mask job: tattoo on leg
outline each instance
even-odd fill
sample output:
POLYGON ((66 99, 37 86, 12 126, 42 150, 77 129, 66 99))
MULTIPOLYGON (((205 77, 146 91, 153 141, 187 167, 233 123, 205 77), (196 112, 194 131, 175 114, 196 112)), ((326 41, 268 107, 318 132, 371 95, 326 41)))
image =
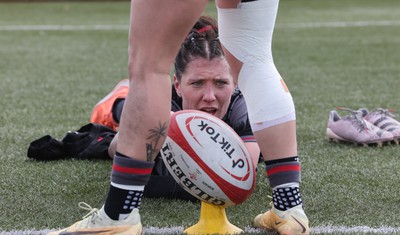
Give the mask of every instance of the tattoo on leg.
POLYGON ((151 142, 146 144, 147 157, 147 161, 153 161, 159 152, 161 147, 160 145, 158 148, 159 141, 161 137, 165 138, 167 134, 168 123, 159 123, 159 126, 155 128, 149 130, 150 135, 146 138, 151 142))

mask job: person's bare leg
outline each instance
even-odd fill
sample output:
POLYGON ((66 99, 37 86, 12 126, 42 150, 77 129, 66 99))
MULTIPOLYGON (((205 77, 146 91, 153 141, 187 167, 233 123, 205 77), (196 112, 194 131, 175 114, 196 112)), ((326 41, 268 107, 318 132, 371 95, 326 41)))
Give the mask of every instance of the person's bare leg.
MULTIPOLYGON (((296 121, 289 121, 284 123, 264 129, 259 131, 255 131, 254 134, 256 137, 258 145, 259 144, 261 153, 263 154, 264 160, 273 160, 298 155, 297 150, 296 125, 296 121)), ((242 62, 237 59, 225 48, 224 49, 225 55, 231 67, 231 70, 236 80, 238 79, 238 75, 243 64, 242 62)))
POLYGON ((140 204, 144 189, 149 179, 154 163, 153 161, 166 138, 169 121, 171 105, 171 88, 170 73, 175 57, 182 42, 200 16, 208 0, 193 0, 189 1, 175 0, 131 0, 131 18, 129 38, 128 61, 129 91, 124 104, 119 129, 117 148, 113 163, 113 169, 111 175, 111 183, 104 207, 105 215, 114 220, 123 220, 140 208, 140 204))
POLYGON ((216 0, 218 11, 218 16, 220 39, 224 48, 225 55, 231 67, 232 72, 246 100, 251 124, 258 144, 265 160, 266 170, 270 185, 273 190, 273 199, 274 207, 269 211, 256 217, 254 221, 254 226, 270 230, 274 230, 282 234, 309 234, 308 220, 302 208, 302 202, 299 191, 300 175, 300 164, 298 160, 296 132, 296 125, 294 105, 290 93, 275 66, 272 59, 272 34, 279 1, 275 0, 260 0, 245 2, 238 0, 216 0))
POLYGON ((171 84, 169 74, 180 45, 191 28, 201 15, 208 0, 132 0, 130 24, 128 58, 128 70, 130 82, 130 88, 125 103, 121 119, 117 149, 113 162, 110 187, 105 203, 99 211, 91 209, 91 214, 67 228, 49 234, 56 235, 63 233, 74 234, 88 233, 95 234, 107 232, 111 234, 133 234, 138 235, 142 234, 142 227, 139 212, 140 203, 144 188, 149 178, 153 165, 153 160, 165 139, 169 122, 171 99, 171 84))
POLYGON ((183 40, 203 11, 208 0, 194 0, 190 1, 174 0, 132 0, 131 9, 131 22, 129 38, 129 57, 128 63, 130 87, 121 118, 117 151, 127 156, 140 160, 151 161, 157 154, 165 139, 169 120, 171 95, 170 74, 175 56, 183 40))

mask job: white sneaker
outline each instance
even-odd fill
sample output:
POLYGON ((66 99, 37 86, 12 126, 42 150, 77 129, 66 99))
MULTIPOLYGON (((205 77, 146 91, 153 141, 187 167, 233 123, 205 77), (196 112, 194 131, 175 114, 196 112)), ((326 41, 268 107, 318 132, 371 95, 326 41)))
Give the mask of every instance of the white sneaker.
POLYGON ((105 213, 103 208, 99 210, 90 206, 84 202, 80 202, 78 205, 83 209, 91 211, 87 215, 83 217, 83 220, 77 222, 67 228, 52 232, 47 235, 62 235, 85 234, 108 235, 114 234, 117 235, 139 235, 143 234, 142 226, 138 209, 134 209, 130 214, 125 220, 117 221, 110 219, 105 213))

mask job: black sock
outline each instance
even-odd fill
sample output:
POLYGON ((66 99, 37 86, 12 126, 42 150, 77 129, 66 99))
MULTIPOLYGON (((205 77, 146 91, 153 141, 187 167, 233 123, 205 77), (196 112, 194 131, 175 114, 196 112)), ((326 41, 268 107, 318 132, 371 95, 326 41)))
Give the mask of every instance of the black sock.
POLYGON ((121 219, 120 215, 123 217, 127 217, 131 212, 135 208, 140 208, 140 204, 143 192, 144 191, 138 190, 139 191, 131 190, 126 190, 115 187, 110 184, 110 188, 104 207, 106 213, 111 219, 116 220, 121 219))
POLYGON ((111 175, 111 184, 104 207, 105 212, 112 220, 122 220, 128 217, 131 212, 134 208, 140 208, 140 204, 144 189, 144 187, 148 181, 155 162, 150 162, 135 160, 117 152, 114 158, 113 169, 111 175))
POLYGON ((285 187, 281 188, 275 188, 273 191, 273 199, 274 207, 279 210, 284 211, 299 205, 302 204, 302 201, 299 190, 299 187, 285 187))
POLYGON ((279 210, 284 211, 294 207, 298 205, 302 204, 299 189, 299 184, 301 180, 300 173, 300 164, 298 156, 293 156, 295 157, 291 157, 269 161, 265 161, 266 171, 270 186, 273 190, 273 199, 274 207, 279 210))

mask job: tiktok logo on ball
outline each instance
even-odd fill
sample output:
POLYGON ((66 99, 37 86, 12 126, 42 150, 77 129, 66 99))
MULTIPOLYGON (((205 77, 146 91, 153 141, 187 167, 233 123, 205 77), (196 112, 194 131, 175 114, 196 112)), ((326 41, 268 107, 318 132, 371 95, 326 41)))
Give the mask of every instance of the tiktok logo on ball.
POLYGON ((242 158, 236 159, 234 159, 233 154, 234 156, 236 150, 235 149, 223 135, 217 131, 211 126, 206 122, 204 120, 200 120, 200 123, 196 126, 200 128, 200 131, 202 131, 206 133, 211 137, 209 138, 215 142, 215 143, 220 145, 220 147, 231 160, 232 158, 232 168, 236 167, 241 168, 245 167, 245 162, 242 158))
POLYGON ((231 145, 220 133, 216 132, 214 128, 210 126, 202 120, 201 119, 201 123, 198 126, 198 128, 199 126, 201 131, 205 131, 208 135, 209 134, 211 139, 216 143, 221 145, 221 149, 223 149, 226 154, 229 158, 232 158, 232 154, 236 151, 235 150, 231 145))

